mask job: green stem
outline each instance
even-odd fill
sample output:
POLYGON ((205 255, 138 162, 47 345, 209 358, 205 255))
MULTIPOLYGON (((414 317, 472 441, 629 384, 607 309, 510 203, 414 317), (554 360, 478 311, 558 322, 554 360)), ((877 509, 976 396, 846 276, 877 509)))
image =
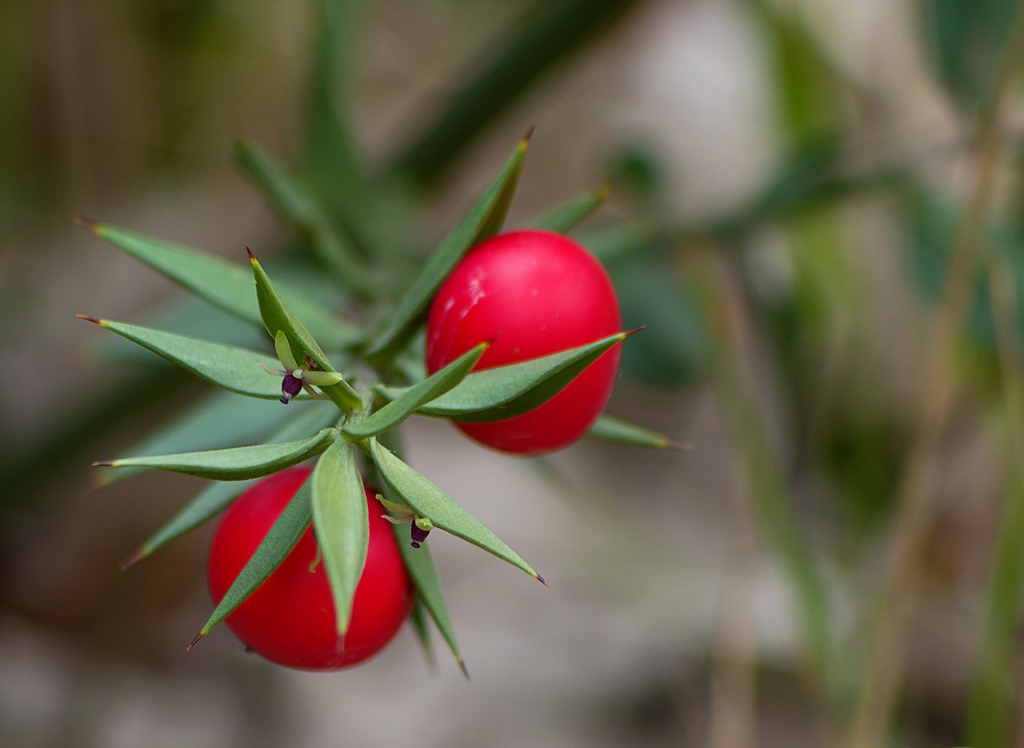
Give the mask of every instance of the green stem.
POLYGON ((343 413, 350 414, 362 410, 365 406, 363 399, 348 383, 343 380, 336 384, 328 387, 321 388, 324 393, 334 402, 343 413))
POLYGON ((807 675, 816 694, 828 694, 832 659, 831 616, 827 590, 793 508, 792 498, 766 434, 763 420, 755 404, 751 383, 741 375, 750 368, 744 358, 746 352, 742 332, 749 325, 744 318, 741 294, 733 291, 720 266, 716 267, 706 251, 687 252, 688 269, 696 279, 696 294, 701 303, 712 342, 712 380, 729 435, 737 450, 744 477, 749 509, 770 550, 778 560, 795 599, 807 675))
POLYGON ((977 161, 967 212, 956 235, 942 299, 924 361, 922 392, 912 446, 898 491, 890 567, 879 601, 859 707, 849 737, 849 748, 873 748, 884 745, 905 667, 905 657, 921 591, 925 548, 930 528, 941 460, 940 441, 951 411, 955 393, 955 381, 951 364, 971 294, 982 232, 990 209, 997 159, 1004 137, 999 116, 1004 92, 1024 46, 1024 3, 1019 3, 989 102, 981 108, 972 153, 977 161))
POLYGON ((975 748, 995 748, 1006 745, 1010 729, 1010 703, 1016 666, 1013 653, 1019 616, 1020 591, 1024 583, 1024 466, 1019 458, 1024 452, 1024 364, 1022 360, 1020 335, 1015 323, 1019 316, 1020 304, 1012 284, 1013 275, 1001 255, 991 250, 986 253, 986 266, 1002 380, 1002 412, 1007 442, 1008 486, 995 552, 986 603, 985 620, 968 708, 967 729, 968 743, 975 748))

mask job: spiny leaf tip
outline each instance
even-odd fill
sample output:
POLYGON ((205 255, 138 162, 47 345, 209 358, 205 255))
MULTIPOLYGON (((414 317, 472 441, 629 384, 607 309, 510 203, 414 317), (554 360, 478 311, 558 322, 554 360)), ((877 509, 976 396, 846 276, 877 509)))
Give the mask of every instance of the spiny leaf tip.
POLYGON ((121 562, 120 567, 122 571, 126 570, 142 559, 149 555, 149 551, 144 548, 138 550, 133 553, 123 561, 121 562))
POLYGON ((99 223, 80 215, 76 215, 73 220, 75 224, 94 233, 99 233, 100 227, 99 223))
POLYGON ((207 635, 208 631, 202 629, 193 639, 186 648, 186 652, 190 651, 197 643, 207 635))

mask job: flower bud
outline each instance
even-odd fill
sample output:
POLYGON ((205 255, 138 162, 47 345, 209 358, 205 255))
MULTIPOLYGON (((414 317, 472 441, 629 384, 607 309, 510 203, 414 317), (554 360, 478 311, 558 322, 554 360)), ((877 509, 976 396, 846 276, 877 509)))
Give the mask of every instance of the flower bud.
POLYGON ((295 376, 291 373, 287 373, 284 377, 282 385, 282 396, 280 400, 283 404, 288 404, 290 400, 301 392, 303 385, 303 380, 295 376))

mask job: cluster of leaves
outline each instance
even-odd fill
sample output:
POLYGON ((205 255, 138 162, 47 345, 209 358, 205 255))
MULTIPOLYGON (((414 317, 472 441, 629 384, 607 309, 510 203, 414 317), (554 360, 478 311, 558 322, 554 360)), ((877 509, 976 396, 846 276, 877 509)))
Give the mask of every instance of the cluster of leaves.
MULTIPOLYGON (((276 358, 267 352, 118 321, 83 317, 238 396, 310 404, 292 406, 283 426, 273 413, 264 443, 168 454, 144 448, 137 455, 95 464, 125 470, 160 469, 216 480, 150 538, 127 563, 132 563, 218 513, 256 479, 316 457, 316 467, 201 630, 196 642, 223 620, 261 584, 284 559, 312 521, 332 588, 340 635, 347 629, 353 596, 366 559, 368 533, 362 474, 372 477, 396 519, 413 519, 421 529, 440 528, 477 546, 544 582, 537 572, 494 533, 402 459, 395 429, 413 415, 477 422, 502 420, 532 410, 553 396, 595 360, 629 334, 622 333, 538 359, 470 373, 490 344, 482 343, 428 378, 417 367, 420 330, 429 304, 445 277, 472 246, 500 231, 516 186, 529 138, 521 142, 494 181, 427 261, 404 295, 394 303, 359 285, 364 273, 377 271, 367 264, 352 276, 344 269, 338 276, 352 281, 338 292, 351 300, 347 312, 373 310, 383 303, 396 309, 383 324, 357 327, 297 288, 275 283, 250 251, 250 269, 199 250, 173 245, 110 225, 81 221, 88 229, 235 318, 264 329, 273 342, 276 358)), ((429 614, 461 664, 459 653, 428 547, 414 548, 407 536, 400 544, 418 591, 421 624, 429 614)), ((242 146, 244 158, 258 167, 269 195, 280 203, 298 195, 297 178, 253 147, 242 146)), ((604 415, 594 429, 595 436, 660 447, 669 445, 664 436, 604 415)), ((534 223, 564 231, 595 209, 607 191, 599 190, 565 204, 534 223)), ((325 246, 341 247, 328 224, 309 217, 310 199, 285 209, 315 224, 325 246)), ((336 266, 354 267, 353 258, 336 252, 336 266)), ((160 450, 167 448, 167 438, 156 437, 160 450)))

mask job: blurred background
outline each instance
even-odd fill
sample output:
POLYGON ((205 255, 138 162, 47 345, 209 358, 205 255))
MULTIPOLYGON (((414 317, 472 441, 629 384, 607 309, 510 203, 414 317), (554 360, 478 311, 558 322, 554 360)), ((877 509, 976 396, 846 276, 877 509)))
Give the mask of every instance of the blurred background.
POLYGON ((1022 254, 1019 51, 1024 49, 1024 19, 1015 0, 480 0, 222 1, 8 0, 0 5, 0 722, 0 748, 268 746, 984 746, 1023 745, 1018 605, 1024 568, 1022 254), (183 652, 212 609, 205 588, 206 525, 122 573, 120 563, 203 485, 185 476, 139 475, 102 488, 90 462, 124 454, 210 392, 157 359, 119 350, 75 313, 151 324, 157 319, 240 334, 167 281, 73 224, 79 215, 242 260, 245 244, 267 257, 302 254, 301 241, 230 154, 240 137, 297 166, 341 216, 363 208, 334 192, 313 124, 319 85, 325 85, 361 168, 374 176, 414 250, 426 253, 454 226, 530 127, 536 126, 509 221, 513 225, 608 181, 613 195, 575 234, 605 260, 620 292, 626 327, 648 326, 628 341, 610 412, 664 433, 689 449, 660 451, 587 440, 547 459, 509 459, 470 444, 446 423, 414 418, 405 433, 410 462, 490 526, 544 575, 551 590, 448 536, 431 540, 471 682, 439 645, 433 669, 409 632, 367 666, 330 676, 287 671, 248 655, 225 629, 183 652))

